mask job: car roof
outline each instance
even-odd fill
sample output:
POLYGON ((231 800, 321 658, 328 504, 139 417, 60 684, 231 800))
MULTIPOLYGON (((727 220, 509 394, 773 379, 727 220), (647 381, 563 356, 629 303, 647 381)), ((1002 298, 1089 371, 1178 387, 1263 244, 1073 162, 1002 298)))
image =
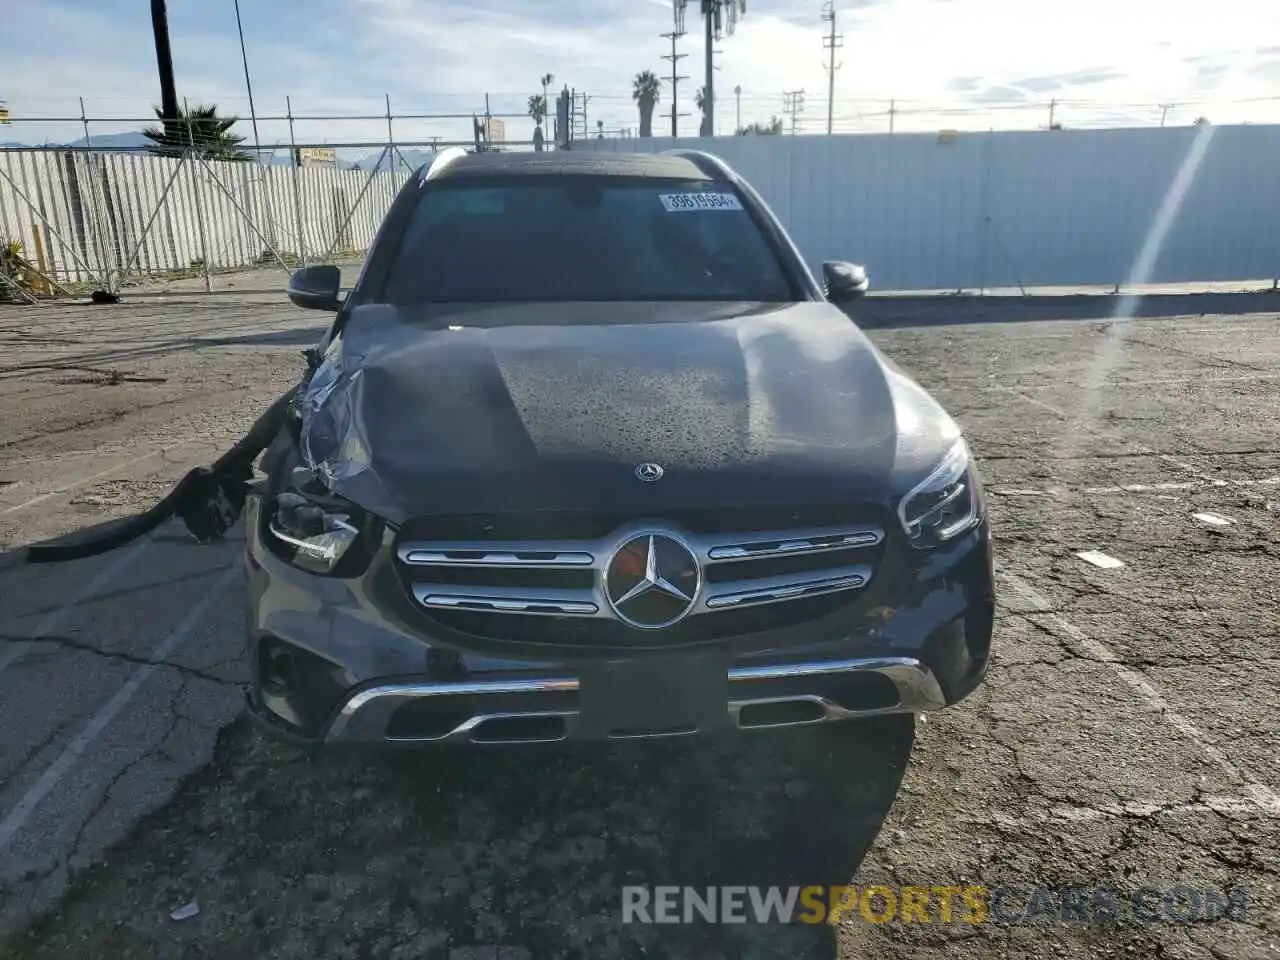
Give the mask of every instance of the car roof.
POLYGON ((512 176, 609 176, 712 181, 717 179, 688 157, 673 154, 580 152, 561 150, 546 152, 491 152, 469 153, 456 158, 427 174, 431 181, 512 176))

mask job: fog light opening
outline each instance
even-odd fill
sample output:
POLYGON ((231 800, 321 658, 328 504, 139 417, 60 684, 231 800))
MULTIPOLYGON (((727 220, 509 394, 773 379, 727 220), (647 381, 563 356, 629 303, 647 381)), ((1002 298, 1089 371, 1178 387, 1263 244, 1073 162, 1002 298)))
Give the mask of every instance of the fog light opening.
POLYGON ((264 692, 271 696, 286 697, 296 685, 297 665, 293 655, 287 651, 276 651, 268 656, 264 665, 261 685, 264 692))
POLYGON ((738 712, 738 724, 741 728, 789 726, 810 724, 822 722, 827 715, 821 703, 806 699, 794 699, 773 702, 749 703, 742 706, 738 712))
POLYGON ((470 739, 475 743, 509 743, 552 742, 566 739, 566 726, 563 716, 546 716, 522 716, 496 717, 484 720, 472 730, 470 739))

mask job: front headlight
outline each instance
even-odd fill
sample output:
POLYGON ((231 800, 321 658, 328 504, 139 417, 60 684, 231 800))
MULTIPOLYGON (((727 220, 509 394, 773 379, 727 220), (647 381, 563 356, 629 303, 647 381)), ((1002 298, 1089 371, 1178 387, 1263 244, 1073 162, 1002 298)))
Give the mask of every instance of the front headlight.
POLYGON ((269 535, 275 540, 275 546, 296 566, 314 573, 333 574, 362 540, 367 542, 370 523, 358 509, 349 504, 324 504, 295 493, 282 493, 275 498, 273 511, 268 522, 269 535))
POLYGON ((951 540, 975 526, 980 520, 980 498, 977 480, 972 468, 972 461, 965 441, 961 439, 955 443, 935 469, 920 483, 904 496, 898 507, 899 520, 910 542, 914 547, 927 548, 951 540))

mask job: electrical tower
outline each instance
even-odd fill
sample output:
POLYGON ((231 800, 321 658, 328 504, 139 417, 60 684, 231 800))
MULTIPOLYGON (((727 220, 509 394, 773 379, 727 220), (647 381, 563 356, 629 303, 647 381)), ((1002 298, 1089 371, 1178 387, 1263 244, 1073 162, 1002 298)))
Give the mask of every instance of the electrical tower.
POLYGON ((662 59, 671 61, 671 75, 663 79, 671 83, 671 135, 673 139, 678 138, 678 116, 689 116, 678 112, 678 89, 680 81, 689 78, 679 74, 678 62, 688 56, 677 52, 677 42, 686 35, 684 22, 685 8, 682 4, 673 4, 674 18, 673 31, 660 35, 671 42, 671 54, 663 55, 662 59))
POLYGON ((802 88, 796 91, 785 91, 783 95, 784 101, 783 112, 790 115, 791 121, 791 132, 793 136, 796 132, 798 114, 803 112, 805 92, 802 88))
POLYGON ((831 135, 833 131, 833 112, 835 75, 837 70, 843 66, 835 62, 836 50, 843 46, 843 35, 837 33, 837 15, 834 5, 834 0, 825 0, 822 11, 822 20, 830 24, 829 31, 823 39, 824 49, 828 50, 828 64, 824 66, 828 74, 828 95, 827 134, 831 135))

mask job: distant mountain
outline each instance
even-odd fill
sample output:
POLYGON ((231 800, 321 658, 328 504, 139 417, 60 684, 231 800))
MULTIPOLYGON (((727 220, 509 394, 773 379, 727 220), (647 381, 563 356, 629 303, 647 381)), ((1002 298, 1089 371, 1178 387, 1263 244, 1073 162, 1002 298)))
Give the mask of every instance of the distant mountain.
POLYGON ((124 150, 134 150, 147 146, 151 143, 139 130, 121 133, 91 135, 87 138, 81 138, 66 145, 73 147, 83 147, 90 146, 94 149, 100 149, 106 151, 115 149, 124 150))
POLYGON ((70 143, 32 143, 10 142, 2 143, 0 147, 17 149, 67 146, 81 148, 88 146, 105 151, 120 150, 133 151, 146 146, 150 143, 138 130, 122 133, 90 135, 87 139, 83 137, 70 143))
MULTIPOLYGON (((37 144, 10 142, 0 144, 0 148, 22 149, 26 148, 66 146, 80 148, 90 146, 95 150, 137 153, 152 144, 139 130, 122 133, 91 135, 89 139, 81 138, 68 144, 37 144)), ((403 147, 393 156, 387 156, 384 152, 372 153, 359 160, 339 159, 337 165, 340 169, 387 170, 398 169, 403 172, 405 162, 415 171, 424 164, 430 163, 435 156, 431 151, 403 147)), ((258 157, 263 165, 286 167, 293 165, 292 153, 288 145, 278 145, 273 149, 264 149, 258 157)))
POLYGON ((411 169, 415 171, 425 164, 429 164, 436 156, 431 151, 412 148, 401 148, 389 157, 386 152, 373 153, 356 162, 355 166, 361 169, 370 170, 390 171, 394 169, 404 170, 404 164, 408 164, 411 169))

